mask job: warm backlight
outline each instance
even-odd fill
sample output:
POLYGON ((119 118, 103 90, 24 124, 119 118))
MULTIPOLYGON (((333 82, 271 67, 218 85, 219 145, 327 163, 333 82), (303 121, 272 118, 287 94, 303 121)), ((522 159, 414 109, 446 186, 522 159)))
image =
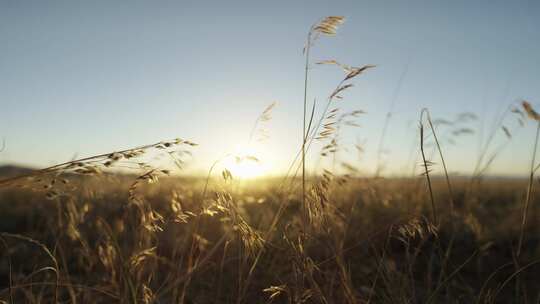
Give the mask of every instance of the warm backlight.
POLYGON ((225 163, 225 168, 229 170, 233 176, 233 178, 247 179, 252 178, 263 176, 266 172, 266 168, 261 162, 257 155, 256 151, 253 149, 244 147, 237 149, 237 152, 228 157, 225 163))

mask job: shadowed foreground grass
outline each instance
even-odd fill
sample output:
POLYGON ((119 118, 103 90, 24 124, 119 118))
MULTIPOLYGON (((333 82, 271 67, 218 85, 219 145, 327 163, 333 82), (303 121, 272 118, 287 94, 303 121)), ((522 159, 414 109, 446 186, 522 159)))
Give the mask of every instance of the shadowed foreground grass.
POLYGON ((0 194, 0 301, 19 303, 77 302, 82 303, 353 303, 538 303, 540 282, 538 212, 533 201, 521 256, 517 259, 514 252, 519 236, 521 207, 527 184, 525 180, 488 180, 471 185, 465 180, 455 182, 454 216, 450 215, 449 200, 443 180, 435 179, 433 185, 439 221, 436 225, 430 218, 430 202, 424 179, 361 179, 337 176, 324 176, 319 180, 307 181, 310 186, 327 183, 324 198, 310 201, 310 223, 304 226, 301 217, 301 192, 281 191, 280 180, 257 181, 214 180, 204 194, 204 181, 194 179, 166 178, 155 184, 142 185, 130 194, 131 181, 128 177, 71 178, 71 194, 48 198, 42 192, 25 188, 4 189, 0 194))

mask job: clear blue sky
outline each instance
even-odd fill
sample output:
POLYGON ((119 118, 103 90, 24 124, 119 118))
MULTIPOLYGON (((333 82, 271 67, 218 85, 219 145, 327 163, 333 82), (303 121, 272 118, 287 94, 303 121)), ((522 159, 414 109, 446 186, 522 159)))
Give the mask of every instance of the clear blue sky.
MULTIPOLYGON (((384 118, 403 75, 385 145, 388 174, 400 172, 407 163, 417 128, 419 109, 429 107, 434 117, 451 118, 460 112, 471 111, 480 116, 488 127, 496 114, 509 103, 524 97, 540 107, 540 2, 531 0, 501 1, 112 1, 30 1, 0 0, 0 135, 6 139, 7 147, 0 155, 0 162, 43 166, 72 159, 73 155, 86 156, 177 137, 188 138, 200 144, 195 153, 195 168, 204 168, 212 160, 245 141, 255 118, 271 101, 279 101, 269 128, 271 138, 261 149, 261 158, 277 172, 286 167, 300 142, 303 83, 302 47, 308 27, 324 15, 343 15, 348 18, 336 36, 319 40, 313 51, 313 60, 333 58, 352 65, 375 64, 379 66, 359 78, 341 105, 344 109, 362 109, 368 113, 359 120, 362 127, 345 133, 344 144, 365 143, 366 154, 358 165, 367 172, 372 171, 384 118)), ((492 174, 519 174, 526 170, 534 127, 529 123, 514 139, 493 166, 492 174)), ((471 135, 445 148, 452 171, 467 172, 472 168, 477 153, 478 135, 471 135)), ((310 100, 316 97, 321 101, 343 76, 336 68, 316 66, 312 71, 310 100)))

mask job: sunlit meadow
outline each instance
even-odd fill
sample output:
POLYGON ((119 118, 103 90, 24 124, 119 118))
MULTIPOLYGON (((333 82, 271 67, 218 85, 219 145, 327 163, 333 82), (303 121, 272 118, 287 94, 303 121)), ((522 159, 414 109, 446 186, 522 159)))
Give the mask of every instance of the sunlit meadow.
MULTIPOLYGON (((2 76, 6 83, 17 83, 21 90, 6 89, 2 111, 10 115, 1 126, 0 181, 0 303, 486 303, 540 303, 540 258, 538 176, 540 161, 536 157, 540 132, 539 93, 533 86, 539 79, 515 80, 519 84, 485 91, 479 105, 464 102, 416 104, 411 100, 438 89, 433 79, 446 72, 435 67, 426 70, 422 56, 412 51, 390 75, 376 53, 384 54, 388 48, 368 51, 386 37, 346 30, 352 20, 368 18, 369 11, 350 9, 345 16, 331 14, 337 8, 316 6, 304 8, 321 18, 273 26, 262 22, 266 36, 256 38, 274 52, 293 35, 297 62, 293 63, 284 54, 283 62, 252 51, 245 59, 229 54, 244 74, 239 83, 212 82, 212 77, 228 69, 227 77, 235 77, 235 67, 216 62, 202 73, 193 68, 176 71, 143 68, 145 80, 158 86, 157 79, 183 74, 182 90, 197 92, 180 107, 159 96, 146 96, 144 90, 119 81, 134 101, 99 103, 96 109, 83 95, 80 102, 63 100, 40 103, 23 110, 16 100, 39 98, 32 88, 24 92, 23 72, 13 70, 14 77, 2 76), (219 102, 197 100, 211 92, 225 92, 219 102), (424 90, 406 82, 424 72, 424 90), (259 76, 267 92, 249 91, 259 76), (360 46, 367 51, 351 57, 344 49, 360 46), (489 102, 493 91, 502 90, 502 102, 489 102), (286 74, 270 82, 273 68, 286 74), (523 87, 526 95, 506 96, 523 87), (378 72, 393 79, 388 87, 378 72)), ((0 38, 10 41, 21 33, 38 36, 29 39, 47 50, 46 38, 67 29, 56 28, 42 37, 36 24, 27 32, 21 30, 41 5, 20 6, 7 2, 0 7, 25 20, 16 21, 4 13, 13 30, 2 28, 0 38)), ((210 39, 209 33, 190 36, 190 30, 205 32, 208 16, 199 16, 196 23, 185 21, 176 38, 167 36, 162 42, 182 38, 187 45, 200 44, 200 51, 220 57, 220 45, 236 42, 235 31, 228 32, 229 38, 210 39)), ((117 60, 147 51, 158 62, 168 51, 168 44, 154 42, 151 47, 124 52, 117 60)), ((531 54, 522 57, 527 75, 537 76, 539 57, 531 54)), ((121 28, 132 19, 115 9, 114 24, 130 35, 146 35, 121 28)), ((84 54, 85 39, 61 42, 75 48, 67 53, 84 54)), ((442 2, 429 8, 428 19, 445 16, 442 2)), ((237 22, 217 14, 216 24, 236 28, 237 22)), ((112 69, 90 73, 98 80, 123 64, 110 62, 112 69)), ((406 8, 387 4, 388 16, 404 14, 406 8)), ((532 27, 523 34, 539 37, 539 21, 531 21, 532 27)), ((140 18, 168 32, 164 20, 140 18)), ((197 61, 196 51, 173 55, 197 61)), ((23 61, 26 54, 9 51, 9 57, 23 61)), ((85 18, 69 24, 84 29, 85 18)), ((123 42, 113 27, 111 41, 123 42)), ((163 16, 175 16, 175 12, 159 8, 163 16)), ((468 12, 476 9, 460 3, 459 9, 468 12)), ((89 87, 81 80, 79 88, 83 94, 89 87)), ((71 58, 54 59, 70 66, 71 58)), ((465 64, 454 68, 467 75, 465 64)), ((442 34, 449 29, 443 27, 434 32, 442 34)), ((494 18, 503 11, 486 13, 494 18)), ((530 11, 538 13, 538 7, 531 4, 530 11)), ((115 90, 114 84, 107 84, 107 90, 115 90)), ((463 91, 478 89, 471 84, 463 91)), ((38 74, 43 67, 33 65, 38 74)), ((60 13, 69 8, 61 4, 60 13)), ((99 26, 97 18, 89 24, 99 26)))

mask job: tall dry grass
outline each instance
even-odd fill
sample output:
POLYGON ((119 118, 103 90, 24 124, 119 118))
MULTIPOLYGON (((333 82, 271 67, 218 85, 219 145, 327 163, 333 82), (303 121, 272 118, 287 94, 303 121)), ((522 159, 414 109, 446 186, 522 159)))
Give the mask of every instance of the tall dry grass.
MULTIPOLYGON (((356 164, 344 161, 341 156, 347 148, 341 138, 344 128, 359 127, 358 121, 366 114, 363 110, 344 112, 339 105, 357 77, 376 66, 350 66, 333 59, 317 61, 317 65, 331 65, 345 72, 320 109, 316 103, 308 105, 311 66, 310 50, 322 35, 335 35, 344 17, 329 16, 314 24, 308 32, 305 53, 302 142, 294 159, 284 177, 253 182, 239 180, 223 160, 260 162, 256 156, 236 155, 227 151, 210 165, 205 177, 187 177, 183 171, 197 145, 190 140, 176 139, 71 161, 29 173, 0 180, 0 301, 9 303, 405 303, 537 303, 540 299, 538 290, 540 253, 536 222, 527 219, 538 216, 533 194, 539 124, 534 143, 527 190, 524 201, 522 180, 481 180, 502 150, 509 145, 513 133, 505 123, 506 115, 515 114, 521 119, 525 112, 537 123, 539 117, 529 103, 522 103, 523 110, 511 106, 497 123, 480 151, 473 179, 453 177, 444 156, 444 143, 474 132, 466 124, 476 118, 472 113, 460 114, 455 120, 433 119, 428 109, 421 110, 418 147, 421 164, 414 170, 421 175, 411 178, 365 178, 356 164), (319 159, 332 159, 309 173, 308 152, 317 145, 319 159), (501 143, 495 138, 501 131, 505 138, 501 143), (442 168, 442 176, 433 174, 435 168, 442 168), (514 212, 522 202, 521 213, 514 212)), ((255 120, 247 141, 268 137, 263 125, 271 122, 272 103, 255 120)))

